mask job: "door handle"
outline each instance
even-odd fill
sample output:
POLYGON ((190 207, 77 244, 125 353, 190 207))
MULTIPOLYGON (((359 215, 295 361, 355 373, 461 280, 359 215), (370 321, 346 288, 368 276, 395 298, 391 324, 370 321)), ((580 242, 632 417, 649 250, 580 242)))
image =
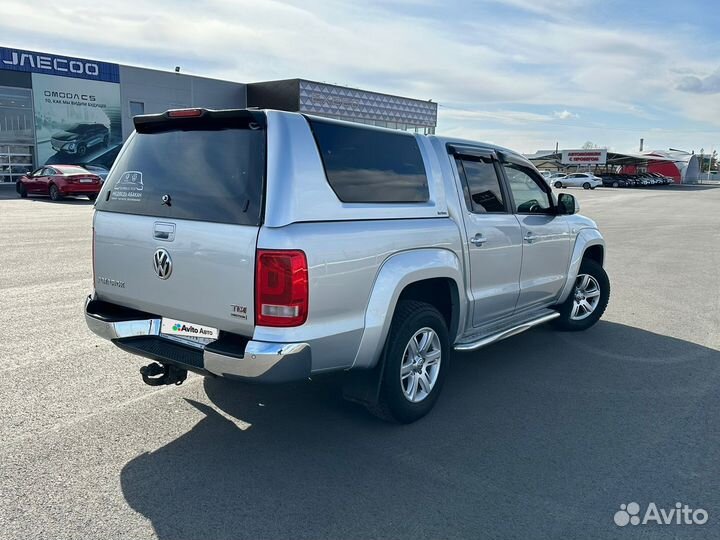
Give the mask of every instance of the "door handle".
POLYGON ((486 238, 480 233, 477 233, 474 237, 470 238, 469 242, 475 245, 475 246, 480 247, 486 242, 486 238))
POLYGON ((531 232, 527 232, 524 238, 526 242, 530 244, 537 240, 538 238, 535 234, 531 232))

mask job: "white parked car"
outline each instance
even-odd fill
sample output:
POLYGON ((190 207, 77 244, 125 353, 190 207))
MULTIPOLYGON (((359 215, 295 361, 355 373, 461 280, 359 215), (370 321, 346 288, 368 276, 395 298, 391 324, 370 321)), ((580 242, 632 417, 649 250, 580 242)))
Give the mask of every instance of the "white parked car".
POLYGON ((582 187, 585 189, 594 189, 599 186, 602 186, 602 179, 590 173, 573 173, 563 177, 553 178, 552 180, 554 187, 558 188, 567 187, 582 187))

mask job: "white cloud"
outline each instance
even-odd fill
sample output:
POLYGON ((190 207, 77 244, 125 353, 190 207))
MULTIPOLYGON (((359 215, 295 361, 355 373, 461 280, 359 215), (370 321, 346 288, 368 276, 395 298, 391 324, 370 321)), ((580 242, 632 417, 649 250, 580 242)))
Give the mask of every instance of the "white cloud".
POLYGON ((566 109, 565 110, 559 111, 555 111, 553 114, 555 117, 561 120, 567 120, 577 118, 579 118, 579 115, 571 112, 566 109))

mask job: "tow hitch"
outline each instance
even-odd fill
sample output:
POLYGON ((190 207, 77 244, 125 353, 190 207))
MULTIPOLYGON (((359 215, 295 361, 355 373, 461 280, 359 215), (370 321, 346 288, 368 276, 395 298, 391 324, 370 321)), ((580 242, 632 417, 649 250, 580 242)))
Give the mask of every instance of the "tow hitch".
POLYGON ((179 385, 183 383, 187 377, 187 370, 168 364, 160 364, 154 362, 141 368, 140 372, 144 383, 151 386, 170 385, 172 384, 179 385))

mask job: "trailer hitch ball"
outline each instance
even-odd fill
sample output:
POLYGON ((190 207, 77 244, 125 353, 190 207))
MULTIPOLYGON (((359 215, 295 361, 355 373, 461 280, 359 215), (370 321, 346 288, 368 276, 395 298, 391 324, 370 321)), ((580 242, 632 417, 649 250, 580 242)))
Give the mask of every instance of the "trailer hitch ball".
POLYGON ((187 378, 187 370, 168 364, 161 364, 154 362, 141 368, 140 372, 143 382, 148 385, 153 386, 169 385, 173 384, 178 385, 182 384, 187 378))

